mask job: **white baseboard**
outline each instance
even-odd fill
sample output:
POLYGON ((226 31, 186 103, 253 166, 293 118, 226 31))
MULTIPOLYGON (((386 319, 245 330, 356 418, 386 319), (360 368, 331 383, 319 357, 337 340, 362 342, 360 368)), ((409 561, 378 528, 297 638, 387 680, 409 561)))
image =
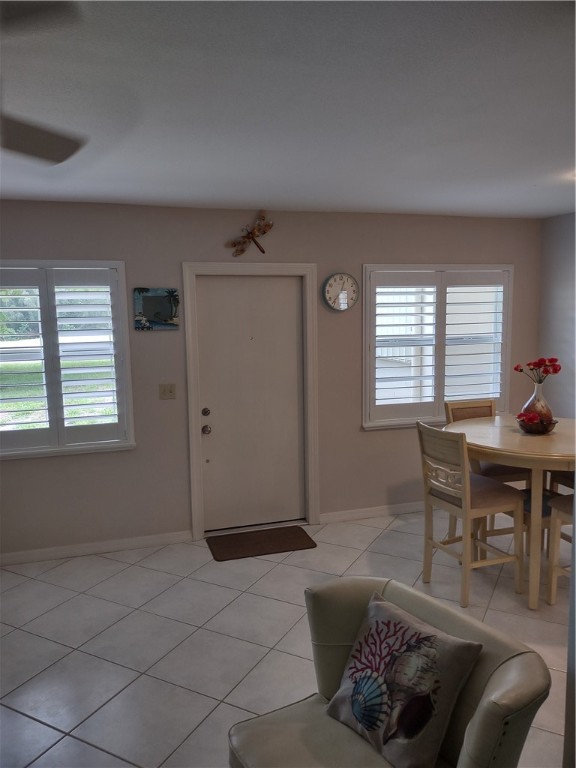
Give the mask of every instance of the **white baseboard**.
POLYGON ((423 511, 423 501, 417 501, 392 505, 386 505, 370 508, 358 509, 321 513, 320 518, 320 524, 324 524, 334 522, 341 522, 380 517, 390 517, 396 515, 423 511))
POLYGON ((16 552, 4 553, 0 555, 0 565, 2 566, 44 561, 133 549, 152 547, 159 547, 191 540, 191 530, 184 531, 97 542, 46 548, 16 552))
MULTIPOLYGON (((191 530, 177 532, 88 543, 6 553, 0 554, 0 566, 37 562, 60 559, 118 551, 151 547, 159 547, 192 540, 191 530)), ((393 505, 389 505, 360 509, 346 510, 324 513, 320 514, 320 524, 325 524, 333 522, 340 522, 379 517, 390 517, 395 515, 422 511, 423 505, 421 501, 393 505)), ((292 525, 299 521, 291 521, 292 525)))

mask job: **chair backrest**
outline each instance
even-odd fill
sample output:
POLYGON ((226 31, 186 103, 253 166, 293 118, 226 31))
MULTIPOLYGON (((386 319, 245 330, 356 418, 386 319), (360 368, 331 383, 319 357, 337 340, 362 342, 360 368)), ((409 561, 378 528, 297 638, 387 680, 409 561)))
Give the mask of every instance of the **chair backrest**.
POLYGON ((460 420, 484 417, 494 417, 496 414, 496 401, 492 399, 480 399, 482 400, 445 401, 445 410, 446 422, 449 423, 460 420))
POLYGON ((470 499, 469 466, 467 455, 467 444, 465 434, 448 432, 417 422, 417 426, 421 457, 425 493, 459 507, 468 505, 470 499))
POLYGON ((547 696, 550 688, 550 675, 545 663, 537 653, 520 642, 412 588, 389 579, 372 577, 343 577, 306 589, 305 594, 313 648, 315 670, 320 694, 329 700, 338 690, 343 672, 371 596, 375 592, 417 617, 449 634, 482 643, 483 649, 473 671, 460 692, 443 742, 440 755, 442 764, 462 768, 510 768, 517 765, 531 723, 538 709, 547 696))
POLYGON ((554 494, 548 501, 548 505, 559 513, 559 517, 563 520, 565 524, 571 524, 574 516, 574 494, 560 495, 562 494, 554 494))

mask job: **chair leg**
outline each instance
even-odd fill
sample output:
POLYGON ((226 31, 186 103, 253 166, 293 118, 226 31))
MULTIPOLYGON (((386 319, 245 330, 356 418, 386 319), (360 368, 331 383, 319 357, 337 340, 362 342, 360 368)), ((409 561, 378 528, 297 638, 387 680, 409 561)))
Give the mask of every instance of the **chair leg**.
POLYGON ((555 605, 557 597, 557 591, 558 575, 556 570, 559 560, 561 521, 553 510, 550 521, 550 526, 548 534, 549 538, 549 551, 548 578, 548 591, 547 600, 550 605, 555 605))
POLYGON ((522 506, 518 506, 514 513, 514 553, 516 557, 515 566, 515 591, 522 594, 524 587, 523 581, 524 577, 524 515, 522 506))
POLYGON ((451 539, 455 537, 456 535, 457 520, 456 516, 450 514, 449 521, 448 534, 448 538, 451 539))
MULTIPOLYGON (((482 542, 486 543, 492 529, 489 528, 489 518, 482 518, 474 522, 476 523, 473 529, 474 538, 478 538, 482 542)), ((486 550, 483 548, 479 548, 475 547, 474 553, 474 557, 480 560, 486 560, 488 556, 486 550)), ((493 521, 495 516, 490 516, 493 521)))
POLYGON ((424 530, 424 547, 423 570, 423 583, 429 583, 431 579, 433 548, 433 511, 431 503, 427 500, 425 501, 424 530))
POLYGON ((486 518, 479 518, 481 519, 474 520, 472 524, 472 539, 473 543, 472 554, 472 561, 484 559, 487 557, 486 551, 477 545, 478 541, 486 542, 487 538, 486 523, 486 518))
POLYGON ((475 545, 472 536, 472 527, 470 518, 466 515, 462 518, 462 561, 461 584, 461 596, 460 603, 462 607, 467 607, 469 602, 470 575, 472 558, 472 552, 475 545))

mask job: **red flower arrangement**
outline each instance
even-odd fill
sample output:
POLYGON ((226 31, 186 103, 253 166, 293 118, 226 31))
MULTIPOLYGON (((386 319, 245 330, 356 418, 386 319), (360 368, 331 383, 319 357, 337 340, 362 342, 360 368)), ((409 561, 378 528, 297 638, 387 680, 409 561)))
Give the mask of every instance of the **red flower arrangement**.
POLYGON ((540 415, 539 413, 530 411, 524 411, 516 415, 516 420, 518 425, 523 432, 530 434, 547 434, 553 431, 554 428, 558 422, 552 418, 546 418, 540 415))
POLYGON ((524 410, 516 415, 517 422, 522 431, 533 434, 547 434, 553 430, 557 422, 553 418, 551 409, 539 392, 539 388, 548 376, 557 374, 562 370, 557 358, 542 358, 529 362, 524 366, 520 364, 514 365, 514 370, 528 376, 536 384, 534 393, 524 406, 524 410))
POLYGON ((520 412, 516 417, 517 421, 522 421, 526 424, 536 424, 541 422, 541 416, 536 412, 530 412, 520 412))
POLYGON ((548 376, 556 374, 561 371, 561 366, 558 362, 558 358, 550 357, 552 358, 540 358, 535 361, 529 362, 524 365, 518 364, 514 366, 514 371, 523 373, 538 384, 543 383, 548 376))

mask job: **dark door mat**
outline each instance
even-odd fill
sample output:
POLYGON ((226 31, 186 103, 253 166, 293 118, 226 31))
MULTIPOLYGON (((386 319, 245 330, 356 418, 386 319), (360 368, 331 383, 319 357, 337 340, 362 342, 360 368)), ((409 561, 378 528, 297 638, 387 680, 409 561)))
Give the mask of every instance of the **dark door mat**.
POLYGON ((262 530, 212 536, 205 538, 215 561, 224 561, 313 548, 317 546, 311 537, 299 526, 289 526, 262 530))

